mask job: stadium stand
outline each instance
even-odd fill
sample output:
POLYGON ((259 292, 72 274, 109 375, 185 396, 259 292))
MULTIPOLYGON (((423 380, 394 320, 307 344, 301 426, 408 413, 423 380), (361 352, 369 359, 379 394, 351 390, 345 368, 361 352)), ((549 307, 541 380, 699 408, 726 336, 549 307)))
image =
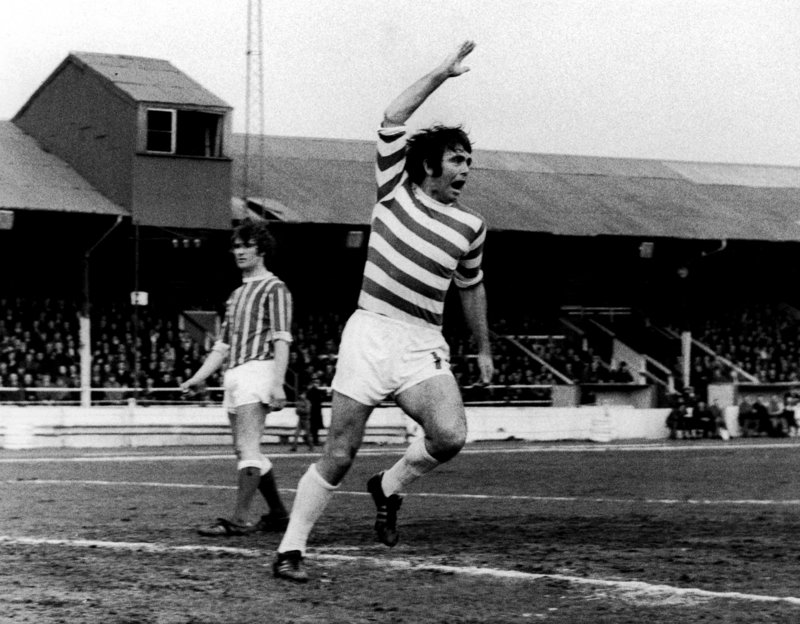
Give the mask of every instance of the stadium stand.
MULTIPOLYGON (((230 222, 251 214, 271 221, 280 246, 275 271, 290 285, 297 301, 296 340, 291 358, 295 385, 316 374, 328 386, 334 372, 336 347, 344 319, 356 298, 373 193, 373 142, 263 136, 264 153, 245 163, 244 136, 230 133, 230 106, 163 60, 106 54, 74 53, 65 58, 10 122, 0 120, 0 265, 8 268, 0 276, 0 400, 77 402, 81 384, 79 311, 91 307, 91 399, 114 403, 131 399, 132 370, 143 371, 133 397, 140 402, 186 402, 175 390, 187 371, 197 366, 208 345, 182 311, 216 309, 229 291, 234 272, 228 253, 230 222), (176 120, 176 134, 167 141, 155 131, 158 118, 176 120), (132 307, 127 298, 133 291, 150 293, 151 305, 132 307), (243 182, 248 166, 265 172, 247 191, 243 182), (49 250, 47 254, 27 254, 33 244, 49 250)), ((600 387, 631 384, 619 377, 623 361, 641 385, 656 385, 664 395, 685 384, 700 392, 714 381, 800 383, 798 316, 790 306, 764 307, 763 293, 783 293, 796 278, 800 168, 515 153, 476 149, 468 205, 485 216, 489 225, 485 261, 497 373, 490 387, 478 385, 467 339, 457 322, 449 337, 455 373, 468 401, 551 403, 558 386, 584 386, 581 403, 596 401, 600 387), (681 383, 680 331, 690 328, 695 342, 689 384, 681 383)), ((191 399, 215 402, 220 396, 211 391, 191 399)))
MULTIPOLYGON (((453 370, 468 402, 549 404, 554 384, 633 383, 632 375, 621 379, 618 370, 598 352, 585 334, 578 334, 563 324, 557 334, 558 318, 498 318, 493 339, 496 373, 490 387, 481 386, 467 333, 455 331, 449 335, 453 370)), ((143 404, 187 401, 177 390, 178 383, 201 363, 212 338, 198 342, 181 322, 181 311, 150 307, 131 313, 132 308, 123 302, 96 304, 93 311, 91 384, 95 403, 102 404, 121 403, 133 397, 143 404), (133 371, 141 370, 138 387, 133 371)), ((32 299, 28 297, 4 297, 0 299, 0 391, 1 401, 77 403, 81 386, 77 302, 63 299, 32 299)), ((800 383, 800 313, 787 306, 752 306, 697 319, 693 328, 695 338, 709 350, 694 356, 690 386, 701 396, 708 384, 736 380, 736 372, 722 362, 730 362, 767 383, 800 383)), ((338 341, 345 315, 316 313, 297 317, 290 366, 295 384, 303 384, 316 375, 328 387, 335 370, 338 341)), ((614 322, 605 315, 603 323, 621 333, 632 330, 631 316, 619 314, 614 322)), ((219 401, 218 390, 191 397, 192 401, 219 401)), ((217 389, 222 382, 218 373, 208 385, 217 389)))

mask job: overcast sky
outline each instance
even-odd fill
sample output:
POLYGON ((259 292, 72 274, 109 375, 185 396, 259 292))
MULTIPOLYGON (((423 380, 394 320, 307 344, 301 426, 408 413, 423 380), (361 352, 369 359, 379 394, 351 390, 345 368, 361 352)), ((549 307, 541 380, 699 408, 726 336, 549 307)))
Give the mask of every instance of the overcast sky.
MULTIPOLYGON (((262 0, 264 37, 265 133, 282 135, 371 139, 387 103, 404 87, 436 64, 463 39, 472 38, 479 45, 467 61, 473 71, 444 85, 413 119, 415 126, 435 121, 464 123, 478 148, 548 153, 800 166, 800 3, 796 0, 277 0, 262 0)), ((248 0, 2 0, 0 18, 0 119, 10 119, 71 50, 165 58, 234 107, 234 131, 244 131, 248 0)))

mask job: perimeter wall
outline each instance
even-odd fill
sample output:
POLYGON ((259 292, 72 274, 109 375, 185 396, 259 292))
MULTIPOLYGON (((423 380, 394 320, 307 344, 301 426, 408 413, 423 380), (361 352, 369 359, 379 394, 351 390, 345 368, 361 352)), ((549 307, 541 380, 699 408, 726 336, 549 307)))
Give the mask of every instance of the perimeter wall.
MULTIPOLYGON (((177 406, 173 407, 138 406, 132 403, 126 406, 89 408, 44 406, 0 406, 0 441, 4 449, 51 448, 93 448, 230 444, 231 438, 227 417, 220 407, 177 406)), ((555 408, 467 406, 468 442, 515 439, 529 441, 587 440, 600 442, 631 439, 666 439, 669 433, 665 425, 668 409, 640 409, 624 406, 574 407, 555 408)), ((396 407, 379 407, 368 421, 365 443, 402 444, 421 433, 420 428, 396 407)), ((287 408, 268 416, 263 443, 287 443, 295 429, 296 417, 293 408, 287 408)), ((726 419, 731 435, 737 436, 736 407, 726 409, 726 419)), ((325 408, 322 421, 327 425, 331 413, 325 408)))

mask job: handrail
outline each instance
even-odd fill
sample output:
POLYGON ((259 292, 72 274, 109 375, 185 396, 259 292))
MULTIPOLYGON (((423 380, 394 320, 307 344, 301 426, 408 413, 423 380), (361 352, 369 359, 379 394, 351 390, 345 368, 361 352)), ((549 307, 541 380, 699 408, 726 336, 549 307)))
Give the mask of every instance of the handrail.
POLYGON ((616 338, 616 335, 611 329, 607 328, 594 319, 590 318, 586 321, 596 326, 599 330, 603 332, 607 335, 612 338, 616 338))
POLYGON ((650 356, 645 353, 641 354, 647 363, 651 364, 665 373, 669 375, 673 374, 672 370, 663 364, 659 362, 650 356))
POLYGON ((569 329, 577 334, 582 337, 586 336, 585 335, 585 331, 579 327, 563 317, 559 317, 559 322, 564 325, 569 329))
POLYGON ((569 315, 578 316, 590 315, 595 314, 608 316, 621 315, 630 315, 632 312, 630 306, 592 306, 570 305, 562 305, 560 309, 569 315))
MULTIPOLYGON (((648 378, 654 382, 668 389, 670 389, 672 385, 669 380, 665 381, 660 378, 652 373, 646 370, 638 373, 648 378)), ((672 378, 671 374, 669 377, 672 378)))
MULTIPOLYGON (((752 383, 761 383, 759 379, 746 371, 733 362, 715 352, 709 347, 693 337, 691 339, 691 343, 741 375, 747 379, 752 383)), ((680 335, 672 329, 665 330, 673 336, 673 338, 680 339, 680 335)))
POLYGON ((569 385, 575 385, 574 380, 570 379, 560 372, 547 362, 520 343, 516 340, 508 336, 499 336, 493 332, 490 332, 493 337, 498 338, 502 338, 508 341, 522 351, 560 379, 569 385))
MULTIPOLYGON (((673 373, 668 367, 654 359, 654 358, 646 353, 637 351, 635 352, 644 359, 646 363, 651 364, 672 378, 673 373)), ((602 325, 597 321, 593 319, 589 319, 589 322, 593 323, 599 329, 622 344, 626 347, 632 350, 627 344, 617 338, 614 331, 602 325)), ((669 383, 666 383, 660 380, 657 381, 666 387, 669 387, 669 383)), ((639 371, 640 374, 646 374, 646 371, 639 371)))

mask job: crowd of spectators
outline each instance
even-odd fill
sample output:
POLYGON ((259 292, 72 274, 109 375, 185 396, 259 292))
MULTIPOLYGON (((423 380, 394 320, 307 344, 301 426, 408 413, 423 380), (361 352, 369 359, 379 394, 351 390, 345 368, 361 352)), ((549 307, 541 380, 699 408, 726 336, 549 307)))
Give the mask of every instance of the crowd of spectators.
MULTIPOLYGON (((218 401, 221 397, 222 373, 218 372, 209 378, 205 389, 192 396, 182 395, 178 388, 202 363, 213 339, 199 340, 180 319, 179 311, 140 307, 134 309, 122 302, 94 304, 92 308, 90 384, 93 402, 119 403, 133 397, 142 402, 199 401, 218 401)), ((79 310, 78 302, 59 299, 36 300, 21 298, 0 298, 0 402, 79 402, 81 388, 79 310)), ((344 320, 334 315, 318 315, 299 319, 294 332, 295 340, 290 355, 289 394, 315 376, 323 386, 329 386, 335 370, 338 341, 344 320)))
MULTIPOLYGON (((190 338, 187 332, 179 330, 177 315, 154 312, 147 308, 138 308, 135 315, 123 304, 107 304, 94 307, 92 312, 90 384, 94 401, 120 402, 131 396, 130 388, 139 387, 133 392, 144 400, 173 400, 181 398, 176 386, 202 362, 205 353, 202 345, 190 338), (140 371, 137 385, 135 370, 140 371), (157 389, 167 389, 161 395, 157 389)), ((0 386, 0 400, 25 401, 78 401, 81 384, 79 341, 78 303, 72 301, 53 299, 1 298, 0 303, 0 386)), ((214 379, 211 384, 218 384, 219 379, 214 379)))
MULTIPOLYGON (((728 360, 763 383, 800 382, 800 319, 794 310, 776 305, 761 305, 715 311, 712 315, 695 319, 691 328, 693 338, 708 346, 716 355, 728 360)), ((692 372, 697 378, 696 386, 719 381, 727 381, 741 377, 740 373, 708 354, 702 354, 693 358, 692 372)))
POLYGON ((743 397, 738 407, 738 422, 743 437, 750 437, 764 435, 772 437, 782 437, 797 436, 798 430, 798 425, 795 414, 798 403, 798 395, 793 392, 788 392, 781 395, 773 394, 768 397, 764 395, 753 396, 749 395, 743 397))
MULTIPOLYGON (((180 321, 179 311, 142 307, 134 308, 124 303, 104 303, 92 307, 90 383, 93 401, 120 402, 134 396, 140 401, 220 400, 221 373, 209 378, 208 390, 190 398, 179 394, 178 385, 201 365, 211 341, 198 341, 180 321)), ((469 333, 458 326, 448 334, 453 372, 469 401, 531 401, 545 403, 550 400, 552 385, 563 383, 635 383, 635 377, 623 361, 614 368, 583 340, 558 329, 555 319, 521 319, 492 321, 496 375, 489 386, 482 385, 469 333)), ((81 384, 79 344, 78 302, 59 299, 19 298, 0 298, 0 401, 78 401, 81 384)), ((764 382, 800 382, 800 322, 789 312, 774 308, 748 309, 698 321, 692 335, 718 354, 764 382)), ((290 356, 290 384, 300 388, 316 377, 323 387, 329 387, 335 371, 338 340, 347 317, 331 313, 299 315, 295 320, 294 341, 290 356)), ((730 380, 732 368, 713 355, 695 350, 692 366, 692 386, 702 389, 713 382, 730 380)))
POLYGON ((26 298, 0 298, 0 386, 9 389, 0 392, 0 400, 34 401, 47 399, 58 400, 69 394, 68 389, 80 386, 80 366, 78 350, 78 320, 75 308, 61 300, 47 300, 36 302, 26 298), (53 392, 34 392, 29 388, 53 388, 53 392))
MULTIPOLYGON (((221 373, 208 379, 207 389, 188 397, 178 391, 179 384, 201 365, 210 343, 196 340, 179 320, 179 312, 148 307, 131 308, 127 303, 96 303, 92 308, 90 384, 93 402, 120 403, 134 396, 138 402, 215 401, 220 399, 221 373)), ((0 298, 0 401, 29 402, 79 402, 81 385, 79 342, 79 303, 61 299, 0 298)), ((579 357, 571 348, 564 351, 556 338, 532 345, 532 350, 544 360, 552 360, 553 364, 546 366, 531 358, 507 340, 495 339, 496 376, 488 387, 480 384, 476 361, 466 331, 449 336, 454 373, 468 400, 549 402, 551 386, 560 380, 553 371, 561 367, 569 374, 569 359, 578 361, 579 357)), ((347 317, 329 313, 298 316, 295 323, 293 348, 290 353, 290 384, 301 388, 316 377, 323 387, 329 387, 335 371, 338 341, 347 317)), ((526 321, 515 328, 524 335, 543 329, 526 321)), ((510 329, 501 321, 496 328, 501 332, 510 329)))

